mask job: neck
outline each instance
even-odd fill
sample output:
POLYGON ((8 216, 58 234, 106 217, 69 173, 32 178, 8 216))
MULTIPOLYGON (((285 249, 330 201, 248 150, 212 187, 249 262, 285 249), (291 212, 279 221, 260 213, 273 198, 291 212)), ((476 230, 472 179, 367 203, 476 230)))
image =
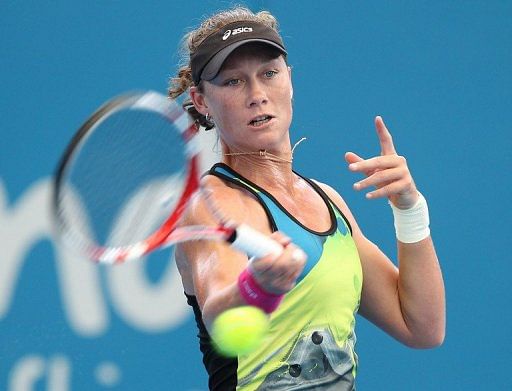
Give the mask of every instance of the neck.
POLYGON ((223 155, 223 162, 225 163, 251 181, 267 189, 278 188, 283 188, 288 191, 292 190, 296 178, 292 170, 293 153, 295 149, 300 143, 307 138, 302 137, 292 148, 280 153, 273 153, 263 149, 258 151, 250 151, 236 150, 226 151, 223 155))
POLYGON ((293 153, 296 146, 306 139, 304 137, 296 143, 292 149, 281 153, 273 153, 266 150, 251 151, 236 150, 223 153, 223 162, 227 164, 248 179, 257 184, 267 189, 284 187, 289 190, 293 188, 295 177, 292 170, 293 153))
POLYGON ((289 187, 293 182, 293 176, 291 159, 287 159, 291 155, 275 157, 279 155, 266 153, 252 152, 231 152, 224 155, 223 162, 225 163, 251 181, 267 189, 278 187, 289 187))

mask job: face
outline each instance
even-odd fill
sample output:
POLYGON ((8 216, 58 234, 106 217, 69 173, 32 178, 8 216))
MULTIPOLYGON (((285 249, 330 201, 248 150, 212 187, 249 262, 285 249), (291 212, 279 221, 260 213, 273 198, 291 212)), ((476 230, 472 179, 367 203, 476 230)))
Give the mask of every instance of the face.
POLYGON ((282 56, 276 57, 276 52, 265 45, 244 45, 232 53, 225 62, 221 70, 214 80, 204 83, 203 93, 199 93, 196 89, 190 93, 199 111, 204 114, 208 113, 213 119, 222 141, 229 150, 239 150, 252 151, 262 149, 279 152, 289 147, 289 128, 292 116, 292 88, 290 70, 282 56))

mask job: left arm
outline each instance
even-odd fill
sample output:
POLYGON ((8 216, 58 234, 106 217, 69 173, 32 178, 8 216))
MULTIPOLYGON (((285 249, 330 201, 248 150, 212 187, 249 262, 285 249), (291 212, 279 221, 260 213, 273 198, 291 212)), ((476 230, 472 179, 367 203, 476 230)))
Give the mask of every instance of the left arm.
MULTIPOLYGON (((421 240, 411 243, 403 243, 397 239, 398 255, 398 268, 371 242, 366 238, 355 223, 354 238, 361 258, 364 276, 363 289, 360 310, 361 314, 399 340, 409 346, 419 348, 426 348, 440 345, 444 341, 445 327, 445 302, 444 285, 439 264, 432 240, 428 233, 421 240)), ((363 173, 367 177, 354 185, 355 190, 362 190, 373 186, 377 188, 366 194, 367 199, 387 198, 398 209, 407 210, 414 206, 418 200, 418 193, 405 159, 396 153, 391 135, 380 117, 376 117, 375 124, 381 147, 381 156, 365 160, 350 152, 345 155, 351 171, 363 173)), ((343 201, 343 206, 354 223, 353 217, 343 201)))

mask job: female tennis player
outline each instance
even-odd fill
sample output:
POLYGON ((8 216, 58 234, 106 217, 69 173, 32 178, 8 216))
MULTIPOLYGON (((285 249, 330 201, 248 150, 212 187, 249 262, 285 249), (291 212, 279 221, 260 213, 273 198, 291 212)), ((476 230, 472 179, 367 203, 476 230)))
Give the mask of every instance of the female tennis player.
MULTIPOLYGON (((345 156, 350 171, 362 174, 362 179, 354 185, 355 190, 365 190, 367 199, 388 198, 394 217, 398 249, 398 267, 364 235, 343 198, 333 188, 303 176, 293 170, 289 128, 292 121, 292 74, 287 62, 287 51, 278 30, 276 19, 268 12, 253 13, 246 8, 234 8, 213 15, 185 37, 186 56, 185 64, 171 81, 169 97, 188 94, 193 104, 188 108, 203 127, 217 131, 222 149, 222 161, 214 166, 203 179, 204 185, 222 201, 222 209, 233 218, 271 236, 283 245, 284 251, 278 256, 267 256, 248 265, 247 256, 221 242, 201 241, 178 244, 176 258, 187 298, 194 311, 199 332, 201 348, 211 390, 305 390, 354 390, 358 358, 355 351, 355 314, 360 314, 406 345, 417 348, 428 348, 440 345, 444 339, 445 323, 444 289, 441 272, 430 234, 426 199, 418 192, 405 158, 396 153, 391 135, 381 117, 375 117, 376 132, 381 148, 381 155, 365 159, 349 151, 345 156), (208 331, 214 318, 227 309, 248 304, 258 306, 270 315, 270 334, 253 353, 231 359, 220 357, 214 349, 208 331)), ((190 204, 183 225, 210 225, 212 219, 203 196, 199 196, 190 204)))

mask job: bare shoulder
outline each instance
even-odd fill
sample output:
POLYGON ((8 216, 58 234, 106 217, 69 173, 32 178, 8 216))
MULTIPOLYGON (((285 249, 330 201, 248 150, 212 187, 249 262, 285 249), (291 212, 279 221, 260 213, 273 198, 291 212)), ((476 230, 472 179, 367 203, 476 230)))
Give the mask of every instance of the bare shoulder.
POLYGON ((335 204, 341 211, 349 221, 352 227, 354 233, 359 233, 360 231, 355 218, 351 211, 349 207, 341 195, 333 188, 331 186, 313 179, 312 179, 327 195, 335 204))
MULTIPOLYGON (((247 261, 246 255, 238 252, 222 242, 203 240, 187 242, 179 243, 176 247, 175 257, 177 266, 180 272, 185 290, 189 294, 195 294, 201 304, 212 289, 218 289, 229 281, 233 281, 247 261)), ((186 210, 178 225, 182 227, 195 225, 206 226, 216 226, 219 222, 218 216, 212 213, 213 209, 221 212, 222 216, 237 222, 243 222, 249 219, 252 224, 253 208, 247 206, 247 196, 239 189, 231 186, 219 178, 210 175, 201 178, 201 190, 189 202, 186 210)))
POLYGON ((348 211, 348 206, 340 194, 333 188, 329 185, 318 181, 319 180, 312 179, 329 197, 333 201, 335 202, 338 207, 343 207, 343 209, 347 209, 348 211))
POLYGON ((240 210, 243 203, 240 192, 227 185, 223 180, 211 175, 201 178, 201 191, 197 192, 189 202, 186 210, 180 222, 180 226, 197 225, 210 225, 216 223, 212 210, 216 208, 220 208, 229 216, 236 219, 241 212, 240 210))
MULTIPOLYGON (((176 265, 180 273, 186 294, 196 294, 194 284, 194 275, 197 271, 198 266, 197 262, 204 261, 207 257, 207 251, 213 251, 214 242, 211 243, 199 241, 178 243, 175 248, 175 257, 176 265)), ((211 226, 217 224, 206 203, 206 200, 203 192, 197 192, 189 201, 183 214, 178 224, 179 227, 184 227, 196 225, 205 226, 211 226)), ((223 199, 226 186, 217 178, 211 176, 207 176, 201 179, 201 187, 214 194, 216 198, 223 199)))

